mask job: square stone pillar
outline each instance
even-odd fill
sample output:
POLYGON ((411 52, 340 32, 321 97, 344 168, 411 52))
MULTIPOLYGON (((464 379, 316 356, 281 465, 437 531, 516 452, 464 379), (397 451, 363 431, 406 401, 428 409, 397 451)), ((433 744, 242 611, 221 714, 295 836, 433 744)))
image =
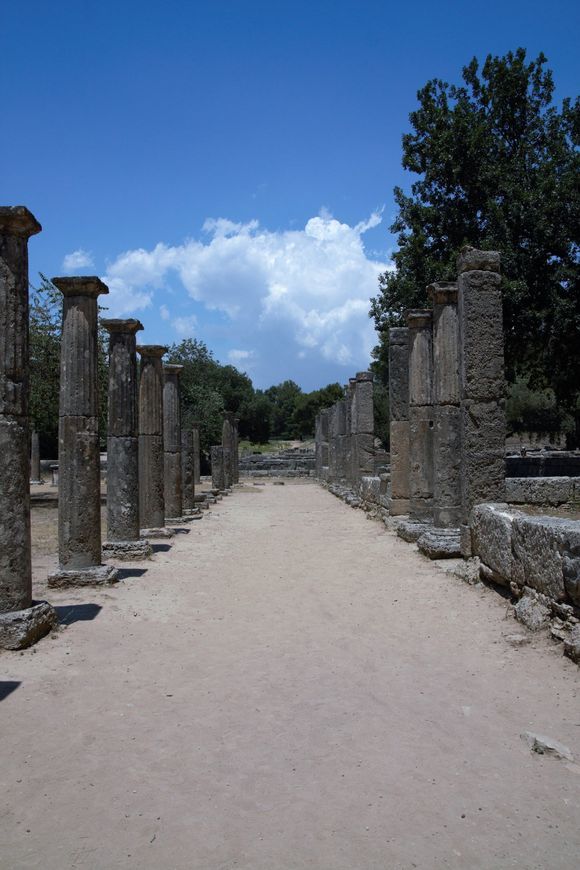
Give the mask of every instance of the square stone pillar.
POLYGON ((353 470, 353 488, 358 489, 362 476, 374 475, 374 416, 373 393, 373 373, 366 371, 357 373, 354 388, 354 401, 351 407, 353 434, 354 459, 356 464, 353 470))
POLYGON ((409 514, 409 330, 405 327, 396 327, 389 330, 389 396, 390 418, 390 456, 391 496, 389 504, 389 513, 393 516, 409 514))
POLYGON ((346 483, 347 474, 346 473, 346 404, 345 400, 339 400, 335 405, 335 416, 336 460, 336 479, 341 483, 346 483))
POLYGON ((100 322, 109 334, 108 436, 107 441, 107 540, 103 545, 103 552, 108 556, 124 560, 151 558, 152 550, 149 541, 140 540, 138 442, 138 408, 137 404, 138 376, 136 352, 136 333, 144 327, 136 319, 107 319, 100 322))
POLYGON ((117 578, 116 568, 101 565, 101 497, 100 452, 98 422, 98 297, 110 291, 99 277, 54 277, 51 282, 63 293, 63 320, 61 344, 59 419, 59 570, 48 577, 48 586, 90 585, 114 582, 117 578))
POLYGON ((505 394, 504 349, 500 268, 499 253, 465 247, 458 257, 459 375, 461 418, 461 497, 462 553, 467 556, 472 553, 468 527, 472 507, 483 502, 505 502, 505 394))
POLYGON ((323 409, 320 413, 320 455, 321 477, 326 480, 328 479, 329 453, 329 409, 323 409))
POLYGON ((460 440, 459 344, 457 297, 457 284, 448 282, 433 283, 427 290, 433 302, 433 395, 434 417, 433 444, 433 489, 434 497, 433 518, 435 527, 446 529, 459 529, 461 513, 460 461, 461 457, 460 440))
POLYGON ((226 489, 225 482, 224 449, 222 445, 215 445, 210 447, 211 465, 212 489, 216 491, 223 491, 226 489))
POLYGON ((234 462, 233 458, 234 450, 234 414, 230 412, 226 412, 223 422, 222 431, 222 446, 224 449, 224 467, 225 485, 222 489, 230 489, 234 481, 234 462))
POLYGON ((328 479, 331 484, 337 482, 337 412, 336 403, 328 409, 328 479))
POLYGON ((181 413, 179 379, 183 369, 182 365, 166 364, 163 368, 163 439, 164 461, 164 496, 166 517, 168 522, 182 520, 182 503, 183 499, 182 484, 181 431, 181 413))
POLYGON ((409 516, 411 520, 423 522, 432 522, 433 500, 433 442, 432 343, 432 312, 428 310, 412 310, 405 313, 409 332, 409 507, 409 516))
POLYGON ((46 602, 32 603, 30 505, 29 358, 28 238, 41 231, 41 227, 29 210, 22 206, 0 208, 0 518, 0 648, 19 649, 30 645, 46 634, 57 622, 56 612, 46 602))
POLYGON ((182 514, 197 512, 195 505, 194 461, 193 431, 190 429, 182 429, 181 436, 182 481, 182 514))
POLYGON ((239 484, 239 418, 234 417, 233 422, 233 452, 232 457, 233 479, 234 484, 239 484))

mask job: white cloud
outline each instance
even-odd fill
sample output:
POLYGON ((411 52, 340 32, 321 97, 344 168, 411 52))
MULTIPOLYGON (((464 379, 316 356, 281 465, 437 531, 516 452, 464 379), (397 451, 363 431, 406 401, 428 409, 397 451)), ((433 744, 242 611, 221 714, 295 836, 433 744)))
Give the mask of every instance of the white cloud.
POLYGON ((173 319, 172 325, 180 338, 191 338, 197 326, 197 319, 195 315, 190 315, 188 316, 183 316, 173 319))
POLYGON ((79 269, 92 268, 94 265, 93 259, 91 253, 82 249, 78 249, 64 256, 62 267, 65 272, 73 272, 79 270, 79 269))
MULTIPOLYGON (((370 297, 377 293, 377 276, 391 266, 382 258, 373 257, 364 250, 363 234, 381 223, 381 213, 375 212, 368 219, 353 226, 339 221, 324 209, 298 230, 270 231, 259 226, 256 220, 242 225, 223 218, 206 220, 203 228, 208 237, 204 242, 188 238, 182 245, 170 246, 160 243, 150 251, 139 249, 123 253, 109 266, 104 279, 110 288, 109 307, 114 310, 135 311, 150 305, 156 290, 178 290, 180 284, 197 304, 199 317, 203 309, 220 311, 235 324, 235 341, 255 346, 259 360, 276 359, 276 363, 304 358, 305 351, 309 363, 326 362, 353 370, 366 366, 376 337, 368 313, 370 297)), ((190 334, 196 323, 191 317, 178 317, 171 322, 180 335, 190 334)), ((245 353, 234 348, 229 354, 245 353)))
POLYGON ((169 320, 171 315, 169 310, 167 306, 165 305, 161 305, 159 309, 159 311, 160 315, 163 320, 169 320))
POLYGON ((251 350, 235 349, 228 350, 227 358, 235 366, 243 366, 247 369, 251 367, 254 363, 255 357, 256 356, 255 351, 251 350))

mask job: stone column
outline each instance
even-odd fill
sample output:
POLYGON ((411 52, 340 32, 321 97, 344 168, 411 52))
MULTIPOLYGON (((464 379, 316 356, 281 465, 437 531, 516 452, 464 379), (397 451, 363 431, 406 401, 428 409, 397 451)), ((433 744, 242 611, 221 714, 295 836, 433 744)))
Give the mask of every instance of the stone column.
POLYGON ((321 476, 324 480, 328 480, 329 450, 329 409, 323 409, 320 413, 321 445, 320 450, 321 476))
POLYGON ((194 460, 193 437, 193 431, 190 429, 182 429, 181 436, 182 483, 182 514, 199 513, 195 505, 194 460))
POLYGON ((225 487, 224 452, 224 448, 220 445, 211 446, 210 452, 211 458, 212 489, 218 491, 223 491, 225 487))
POLYGON ((409 514, 409 331, 407 327, 396 327, 389 330, 389 395, 390 417, 390 454, 391 496, 389 504, 389 513, 393 516, 409 514))
POLYGON ((239 419, 234 417, 233 426, 233 481, 235 484, 239 483, 239 419))
POLYGON ((25 207, 0 207, 0 514, 0 648, 19 649, 30 645, 46 634, 57 622, 56 612, 45 602, 32 603, 30 508, 29 390, 28 238, 41 231, 41 226, 25 207))
POLYGON ((230 489, 233 483, 233 449, 234 435, 233 426, 234 416, 231 412, 227 412, 224 417, 222 429, 222 446, 224 450, 224 466, 225 484, 224 489, 230 489))
POLYGON ((107 319, 100 322, 110 335, 109 344, 108 428, 107 451, 107 540, 103 545, 103 552, 118 559, 125 560, 150 558, 152 551, 150 543, 140 539, 138 437, 138 377, 136 351, 136 333, 144 327, 137 319, 107 319))
POLYGON ((63 295, 59 415, 59 570, 48 577, 48 586, 91 585, 115 582, 117 578, 117 569, 101 565, 101 503, 100 450, 98 424, 98 297, 109 292, 107 286, 96 277, 56 277, 51 280, 63 295))
POLYGON ((165 510, 170 522, 182 518, 182 502, 181 429, 181 416, 179 378, 183 369, 181 365, 168 364, 164 366, 163 409, 164 469, 164 486, 165 510))
POLYGON ((337 408, 335 403, 328 410, 328 451, 329 455, 328 460, 328 481, 333 484, 337 482, 337 408))
POLYGON ((467 556, 471 554, 471 543, 468 525, 472 508, 482 502, 505 502, 505 389, 502 302, 500 286, 500 254, 492 251, 480 251, 467 247, 458 256, 459 373, 461 420, 461 491, 462 553, 467 556))
POLYGON ((42 485, 44 482, 41 473, 40 458, 39 439, 39 435, 37 431, 33 431, 31 435, 31 476, 30 483, 36 485, 42 485))
POLYGON ((428 310, 410 310, 406 315, 409 332, 409 494, 410 501, 409 514, 411 520, 430 523, 432 519, 433 503, 433 440, 432 345, 432 312, 428 310))
POLYGON ((336 474, 338 481, 342 484, 347 484, 346 461, 346 404, 345 400, 340 400, 335 404, 336 410, 335 424, 336 428, 336 474))
POLYGON ((155 345, 141 345, 136 348, 141 357, 139 388, 139 511, 142 537, 172 537, 174 531, 165 527, 163 412, 163 372, 162 357, 167 351, 167 347, 155 345))
POLYGON ((435 528, 459 529, 461 515, 460 464, 459 351, 457 297, 457 284, 445 282, 432 284, 428 289, 433 305, 433 393, 434 415, 433 446, 433 492, 434 496, 433 517, 435 528))
POLYGON ((195 420, 192 424, 193 442, 194 477, 194 485, 200 485, 200 441, 199 422, 195 420))
POLYGON ((347 393, 347 397, 348 407, 347 411, 348 439, 348 458, 347 475, 349 487, 354 488, 356 477, 356 470, 358 466, 356 436, 355 428, 356 424, 356 377, 349 378, 347 393))
POLYGON ((362 476, 374 475, 374 417, 373 394, 373 376, 371 372, 366 371, 357 373, 354 386, 355 398, 352 408, 354 436, 355 443, 354 448, 356 464, 354 471, 353 488, 358 489, 362 476))

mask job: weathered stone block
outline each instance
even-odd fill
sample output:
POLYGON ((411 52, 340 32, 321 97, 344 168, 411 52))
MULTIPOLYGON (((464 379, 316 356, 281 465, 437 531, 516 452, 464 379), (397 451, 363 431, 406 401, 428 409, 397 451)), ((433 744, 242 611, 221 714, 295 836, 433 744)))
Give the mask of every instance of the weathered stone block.
POLYGON ((409 499, 409 464, 410 460, 409 429, 409 420, 391 420, 390 427, 390 450, 392 495, 393 499, 409 499))
POLYGON ((461 556, 459 529, 441 528, 434 528, 424 533, 417 541, 418 548, 425 555, 434 560, 438 559, 455 558, 461 556))
POLYGON ((402 327, 389 329, 389 405, 391 422, 408 420, 409 394, 409 347, 408 328, 402 327))
POLYGON ((459 407, 455 405, 436 405, 433 410, 433 483, 434 505, 434 522, 437 527, 458 527, 461 517, 461 488, 460 484, 461 468, 461 415, 459 407))
POLYGON ((30 465, 28 453, 28 426, 19 421, 3 418, 0 422, 0 612, 6 611, 21 610, 30 606, 32 592, 31 569, 29 469, 30 465))
POLYGON ((109 585, 118 582, 119 577, 117 569, 111 566, 101 565, 95 565, 87 568, 67 570, 60 570, 48 575, 48 586, 52 588, 58 588, 109 585))
POLYGON ((81 569, 100 564, 101 554, 100 466, 98 424, 96 417, 76 416, 61 417, 59 423, 59 564, 64 570, 81 569))
POLYGON ((118 561, 134 561, 147 560, 152 557, 152 548, 148 541, 144 540, 132 540, 128 541, 105 541, 102 546, 103 558, 112 558, 118 561))
POLYGON ((567 503, 574 498, 575 487, 580 487, 580 478, 562 477, 507 477, 505 482, 506 488, 506 502, 513 504, 544 505, 558 505, 567 503))
POLYGON ((500 403, 494 402, 482 403, 464 402, 461 408, 461 439, 462 465, 461 484, 463 517, 466 521, 470 511, 476 504, 484 502, 505 502, 505 417, 503 407, 500 403))
POLYGON ((471 517, 471 531, 473 555, 477 555, 480 559, 493 573, 493 580, 503 585, 509 585, 513 575, 512 533, 514 520, 517 516, 525 516, 519 512, 509 511, 503 505, 481 504, 473 509, 471 517))
POLYGON ((35 643, 57 626, 58 622, 57 614, 53 607, 46 602, 36 602, 29 607, 5 613, 0 613, 0 649, 17 650, 25 648, 35 643))
POLYGON ((563 568, 563 557, 565 550, 566 527, 575 525, 577 538, 580 544, 580 522, 574 523, 570 521, 547 517, 530 517, 522 516, 513 521, 512 542, 514 559, 513 566, 513 580, 521 586, 525 585, 558 601, 565 600, 566 596, 563 568))
POLYGON ((409 456, 410 460, 409 493, 411 500, 418 498, 433 498, 433 410, 431 406, 423 407, 410 406, 409 433, 409 456))
POLYGON ((497 400, 505 395, 502 302, 500 287, 500 276, 490 272, 469 272, 460 276, 458 302, 460 346, 459 364, 462 398, 480 402, 497 400))

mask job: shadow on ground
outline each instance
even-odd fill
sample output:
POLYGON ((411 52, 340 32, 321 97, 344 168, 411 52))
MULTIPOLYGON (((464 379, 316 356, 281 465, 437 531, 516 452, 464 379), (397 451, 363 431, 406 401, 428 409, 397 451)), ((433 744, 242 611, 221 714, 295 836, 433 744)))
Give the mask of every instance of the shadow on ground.
POLYGON ((59 624, 64 625, 69 625, 79 621, 93 621, 102 609, 102 606, 94 603, 83 603, 85 604, 64 605, 55 607, 58 616, 59 624))
POLYGON ((0 702, 6 698, 21 685, 21 681, 0 681, 0 702))

